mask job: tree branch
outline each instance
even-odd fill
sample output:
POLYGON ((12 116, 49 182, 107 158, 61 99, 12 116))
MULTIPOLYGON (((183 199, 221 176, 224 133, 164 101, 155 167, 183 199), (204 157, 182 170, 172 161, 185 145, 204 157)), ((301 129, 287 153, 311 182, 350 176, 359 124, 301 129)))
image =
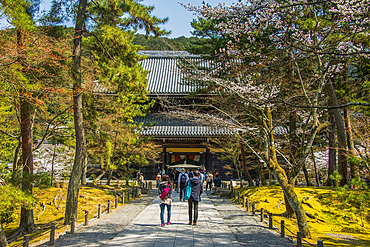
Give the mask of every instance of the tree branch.
POLYGON ((0 129, 0 132, 10 137, 15 139, 19 139, 20 138, 16 136, 6 132, 6 131, 0 129))

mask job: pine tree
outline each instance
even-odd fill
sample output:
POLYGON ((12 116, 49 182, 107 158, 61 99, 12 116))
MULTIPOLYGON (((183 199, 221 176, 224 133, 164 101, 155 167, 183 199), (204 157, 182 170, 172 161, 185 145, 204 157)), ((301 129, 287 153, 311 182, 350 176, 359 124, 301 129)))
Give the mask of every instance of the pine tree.
MULTIPOLYGON (((99 76, 95 78, 102 84, 114 85, 121 98, 125 102, 129 103, 126 112, 123 107, 123 113, 128 114, 131 109, 140 109, 135 104, 135 100, 138 101, 146 94, 143 82, 145 83, 145 74, 137 64, 141 58, 136 55, 138 47, 129 45, 132 40, 132 30, 144 29, 148 35, 152 33, 157 36, 168 34, 165 30, 161 30, 157 25, 167 21, 167 19, 160 19, 151 15, 154 6, 146 6, 133 0, 103 0, 95 1, 79 0, 76 15, 76 22, 74 40, 72 76, 74 76, 74 88, 73 92, 74 106, 74 115, 76 139, 76 154, 68 189, 66 210, 65 213, 65 224, 69 223, 72 217, 76 217, 77 213, 78 197, 79 186, 86 159, 86 145, 83 121, 83 108, 82 101, 84 92, 82 87, 83 77, 83 68, 80 63, 84 58, 84 44, 82 41, 82 36, 92 36, 89 42, 89 47, 93 46, 97 49, 95 53, 91 50, 86 50, 86 54, 91 54, 92 61, 97 68, 99 76), (112 42, 107 43, 108 40, 112 42)), ((65 5, 66 1, 55 1, 52 9, 48 16, 50 22, 60 24, 61 18, 56 17, 63 15, 56 10, 64 10, 59 7, 65 5)))

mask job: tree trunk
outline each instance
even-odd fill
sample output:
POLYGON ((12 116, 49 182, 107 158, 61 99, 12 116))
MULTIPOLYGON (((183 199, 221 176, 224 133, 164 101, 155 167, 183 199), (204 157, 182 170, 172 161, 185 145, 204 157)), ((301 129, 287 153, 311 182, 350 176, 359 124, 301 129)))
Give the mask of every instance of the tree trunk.
POLYGON ((240 141, 240 145, 241 151, 242 161, 243 171, 246 178, 248 182, 249 187, 250 186, 253 186, 253 180, 247 168, 246 164, 246 160, 244 148, 242 142, 243 141, 240 141))
MULTIPOLYGON (((31 107, 29 103, 26 99, 22 99, 21 108, 21 125, 22 147, 23 166, 22 181, 22 189, 26 194, 32 195, 33 168, 32 143, 31 121, 30 114, 30 107, 31 107)), ((35 226, 33 216, 33 209, 28 209, 21 207, 21 216, 20 223, 19 227, 22 232, 30 233, 34 230, 35 226)))
POLYGON ((331 125, 330 124, 329 137, 329 148, 328 171, 328 177, 326 182, 326 186, 334 186, 334 182, 333 181, 330 177, 336 169, 336 150, 335 131, 335 121, 334 117, 333 110, 329 110, 328 115, 329 113, 329 121, 331 125))
MULTIPOLYGON (((25 93, 22 93, 21 96, 20 110, 21 114, 21 124, 22 154, 23 169, 22 176, 22 189, 26 194, 32 195, 33 168, 32 141, 31 105, 28 98, 25 93)), ((33 231, 35 227, 33 215, 33 209, 27 209, 22 207, 20 220, 19 231, 29 233, 33 231)), ((17 43, 19 55, 19 61, 22 67, 24 63, 24 51, 25 43, 24 30, 20 29, 17 29, 17 43)))
POLYGON ((297 112, 293 111, 290 113, 289 122, 289 130, 290 148, 290 161, 293 167, 294 166, 296 165, 296 152, 297 148, 296 133, 296 113, 297 112))
MULTIPOLYGON (((282 216, 287 218, 291 218, 293 217, 295 213, 292 207, 291 207, 287 197, 284 192, 284 196, 285 210, 286 210, 282 215, 282 216)), ((293 187, 294 189, 294 186, 293 187)))
POLYGON ((277 160, 276 152, 275 147, 274 136, 272 130, 273 129, 272 122, 272 118, 271 111, 268 107, 266 113, 268 121, 264 126, 268 129, 269 137, 268 139, 270 143, 268 146, 270 148, 263 153, 265 161, 268 161, 269 169, 279 183, 289 204, 294 211, 297 219, 298 225, 299 230, 304 238, 310 238, 311 236, 307 221, 305 212, 295 192, 294 193, 294 188, 290 183, 290 181, 294 181, 295 179, 289 181, 285 173, 285 172, 279 164, 277 160))
POLYGON ((299 230, 302 234, 302 237, 306 238, 310 238, 311 236, 308 225, 305 212, 295 192, 294 191, 294 187, 290 184, 289 183, 284 171, 278 164, 274 165, 273 165, 271 170, 275 178, 279 183, 283 190, 284 194, 285 197, 292 209, 293 209, 297 219, 299 230))
POLYGON ((111 165, 108 176, 107 185, 110 185, 110 182, 112 178, 114 164, 116 148, 117 144, 117 138, 118 132, 115 132, 115 136, 114 143, 113 154, 111 158, 110 156, 110 163, 111 165))
MULTIPOLYGON (((261 162, 259 162, 258 166, 258 170, 261 183, 263 186, 267 186, 267 181, 266 181, 263 169, 264 168, 261 162)), ((252 180, 252 185, 250 186, 253 186, 253 182, 252 180)))
POLYGON ((101 174, 97 175, 99 176, 95 178, 97 179, 94 179, 95 184, 96 183, 105 175, 106 171, 103 170, 101 174))
POLYGON ((85 157, 83 171, 81 175, 81 185, 86 185, 87 183, 86 184, 87 169, 87 154, 85 157))
MULTIPOLYGON (((342 175, 342 179, 340 183, 341 186, 347 184, 348 180, 347 164, 346 151, 346 140, 343 120, 340 108, 335 108, 337 109, 333 109, 337 130, 338 146, 338 172, 342 175)), ((339 106, 339 105, 334 87, 332 80, 329 80, 327 84, 327 90, 330 98, 330 102, 331 106, 339 106)))
POLYGON ((310 182, 308 171, 306 165, 307 164, 304 164, 303 169, 304 174, 307 185, 308 186, 312 187, 310 186, 312 186, 311 180, 310 182))
MULTIPOLYGON (((239 143, 240 143, 241 154, 242 160, 243 171, 246 178, 249 186, 253 186, 253 180, 246 166, 246 161, 245 152, 242 140, 240 139, 239 143)), ((238 119, 241 124, 241 117, 239 114, 238 119)), ((242 134, 240 130, 239 132, 239 136, 243 135, 242 134)))
POLYGON ((82 100, 81 73, 80 69, 81 59, 81 54, 82 30, 84 25, 87 0, 80 0, 79 3, 78 13, 76 19, 76 23, 74 39, 74 48, 73 52, 74 68, 73 75, 74 79, 73 90, 73 100, 74 118, 76 141, 76 150, 74 162, 70 179, 68 189, 65 213, 65 219, 64 224, 69 224, 72 217, 77 218, 78 197, 80 181, 86 154, 86 147, 85 140, 83 123, 82 100))
POLYGON ((110 167, 108 175, 108 179, 107 180, 106 185, 110 185, 110 180, 111 182, 113 172, 113 168, 111 167, 110 167))
MULTIPOLYGON (((290 153, 289 158, 290 156, 290 162, 293 168, 297 165, 296 158, 297 152, 296 123, 296 113, 297 112, 294 111, 290 112, 289 121, 289 133, 290 149, 290 153)), ((294 213, 294 211, 292 207, 291 207, 287 198, 284 193, 284 199, 286 210, 283 214, 283 216, 289 218, 293 217, 294 213)), ((290 183, 293 188, 294 188, 295 179, 292 179, 293 183, 290 183)), ((288 182, 290 178, 290 176, 289 175, 288 178, 288 182)))
MULTIPOLYGON (((347 137, 347 143, 348 147, 349 155, 353 157, 356 155, 353 138, 353 134, 351 124, 350 114, 349 111, 349 107, 345 107, 344 110, 344 116, 346 129, 347 137)), ((358 171, 356 170, 355 163, 350 161, 350 168, 351 178, 355 178, 358 174, 358 171)))
POLYGON ((318 176, 316 162, 314 152, 312 146, 311 148, 311 154, 314 166, 315 178, 317 186, 318 187, 320 187, 319 177, 318 176))
POLYGON ((1 223, 0 224, 0 246, 3 247, 8 247, 8 245, 5 233, 3 229, 3 227, 1 223))

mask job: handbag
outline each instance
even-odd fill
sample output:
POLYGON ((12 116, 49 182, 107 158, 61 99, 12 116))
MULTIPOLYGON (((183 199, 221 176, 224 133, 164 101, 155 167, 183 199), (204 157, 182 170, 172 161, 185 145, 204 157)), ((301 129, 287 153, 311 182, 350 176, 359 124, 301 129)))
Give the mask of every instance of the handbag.
POLYGON ((163 188, 165 189, 160 193, 159 197, 163 200, 166 198, 169 192, 170 186, 170 185, 169 183, 167 188, 163 188))
POLYGON ((187 200, 189 199, 191 195, 191 191, 190 180, 189 180, 188 184, 185 190, 185 192, 184 199, 187 200))

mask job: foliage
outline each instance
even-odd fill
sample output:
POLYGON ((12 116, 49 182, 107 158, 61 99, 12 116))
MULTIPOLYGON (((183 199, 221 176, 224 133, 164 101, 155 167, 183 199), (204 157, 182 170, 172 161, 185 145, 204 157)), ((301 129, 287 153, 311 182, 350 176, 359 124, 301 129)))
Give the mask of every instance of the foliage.
POLYGON ((17 36, 15 30, 2 30, 0 33, 0 42, 3 44, 0 50, 0 54, 2 61, 0 85, 0 89, 2 93, 0 96, 0 117, 1 125, 0 132, 1 138, 0 143, 2 147, 0 155, 1 162, 13 163, 13 175, 12 179, 15 180, 15 176, 20 169, 19 158, 21 157, 20 142, 20 108, 23 101, 27 101, 33 110, 33 141, 38 144, 33 147, 37 150, 44 141, 52 137, 57 131, 60 125, 68 123, 69 110, 69 99, 65 96, 68 91, 64 86, 69 76, 64 72, 68 65, 66 61, 68 55, 67 49, 66 39, 56 39, 45 34, 46 29, 38 28, 26 32, 23 65, 28 69, 22 69, 22 66, 17 62, 18 56, 16 44, 17 36))
POLYGON ((243 169, 242 165, 240 161, 241 152, 239 139, 237 135, 232 135, 234 136, 230 136, 226 139, 212 139, 212 144, 209 144, 209 146, 213 146, 216 148, 221 148, 223 151, 221 158, 225 160, 229 160, 233 162, 234 166, 234 169, 230 167, 224 167, 227 169, 234 170, 237 172, 238 177, 239 181, 242 181, 242 177, 243 169))
MULTIPOLYGON (((12 103, 12 99, 8 97, 0 97, 0 126, 1 126, 0 130, 0 134, 2 138, 0 138, 0 146, 2 147, 0 150, 0 162, 4 165, 7 163, 13 163, 14 151, 19 142, 18 139, 20 130, 17 126, 17 118, 15 114, 15 109, 12 103)), ((4 87, 0 84, 0 88, 4 87)), ((6 82, 0 82, 1 84, 6 82)))
POLYGON ((191 25, 195 30, 191 33, 195 36, 200 38, 198 39, 194 39, 190 40, 191 44, 187 50, 194 54, 201 54, 207 57, 207 56, 211 58, 219 55, 215 52, 222 50, 227 47, 227 43, 232 37, 223 34, 221 30, 217 26, 217 24, 221 23, 223 19, 211 19, 198 17, 198 20, 192 20, 191 25))
POLYGON ((35 202, 34 198, 26 194, 22 191, 21 190, 9 185, 1 185, 0 188, 0 220, 1 224, 6 223, 6 224, 12 222, 16 216, 16 210, 21 206, 25 208, 32 208, 32 204, 35 202))
POLYGON ((51 184, 51 176, 49 172, 38 172, 33 174, 34 184, 35 187, 49 187, 51 184))
MULTIPOLYGON (((336 98, 334 90, 330 84, 340 76, 340 72, 346 73, 345 66, 351 56, 368 57, 367 41, 368 37, 368 18, 362 18, 370 9, 370 1, 355 2, 335 1, 324 4, 320 2, 308 2, 299 0, 289 1, 260 1, 236 2, 230 6, 220 4, 214 7, 204 4, 202 6, 182 5, 189 10, 196 12, 200 19, 208 20, 197 26, 197 31, 211 37, 216 29, 216 35, 228 38, 226 47, 213 51, 217 55, 211 67, 216 67, 211 71, 203 71, 197 67, 193 70, 190 65, 187 69, 188 77, 209 87, 209 92, 213 92, 224 104, 212 104, 213 108, 219 111, 217 116, 207 120, 214 125, 227 122, 231 129, 250 133, 250 139, 242 139, 245 145, 260 159, 264 161, 283 189, 290 206, 294 209, 300 230, 304 236, 310 237, 309 229, 304 211, 293 189, 295 181, 303 167, 317 135, 330 124, 319 119, 322 114, 319 110, 321 102, 326 102, 328 95, 323 94, 325 86, 332 93, 330 99, 336 98), (287 113, 295 111, 295 107, 299 109, 306 128, 299 141, 297 162, 290 162, 288 157, 284 157, 291 169, 286 174, 277 158, 277 153, 284 154, 283 149, 290 144, 275 138, 274 131, 275 119, 286 119, 287 113), (235 121, 240 114, 242 118, 240 122, 235 121), (223 120, 217 122, 216 118, 223 120), (207 35, 206 30, 211 32, 207 35)), ((346 167, 340 170, 346 175, 346 167)), ((339 143, 345 145, 342 138, 339 143)))
POLYGON ((0 8, 1 14, 7 17, 7 21, 11 24, 16 27, 21 27, 25 28, 29 30, 33 29, 33 21, 31 17, 32 15, 38 7, 39 0, 3 0, 0 4, 0 8))
POLYGON ((191 46, 191 45, 199 40, 199 38, 195 37, 190 37, 188 38, 183 36, 176 38, 159 37, 155 37, 151 36, 147 37, 145 35, 139 34, 135 34, 133 42, 134 45, 138 45, 142 46, 145 50, 174 50, 179 51, 188 50, 191 46))
POLYGON ((357 178, 351 179, 349 184, 342 187, 338 186, 341 180, 341 175, 337 171, 333 171, 335 172, 329 177, 335 182, 338 198, 340 200, 343 209, 348 209, 352 212, 360 216, 361 222, 361 226, 364 227, 364 218, 367 212, 369 212, 370 204, 370 191, 367 187, 363 180, 357 178), (366 190, 363 192, 364 188, 366 190))
POLYGON ((363 171, 360 176, 365 176, 370 177, 370 155, 369 151, 370 145, 369 141, 370 127, 370 123, 368 117, 365 113, 358 113, 351 117, 352 121, 353 131, 355 138, 354 137, 355 146, 357 153, 353 156, 349 156, 349 161, 355 164, 359 167, 359 171, 363 171))

